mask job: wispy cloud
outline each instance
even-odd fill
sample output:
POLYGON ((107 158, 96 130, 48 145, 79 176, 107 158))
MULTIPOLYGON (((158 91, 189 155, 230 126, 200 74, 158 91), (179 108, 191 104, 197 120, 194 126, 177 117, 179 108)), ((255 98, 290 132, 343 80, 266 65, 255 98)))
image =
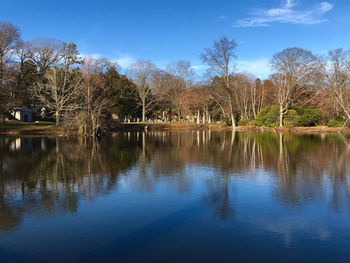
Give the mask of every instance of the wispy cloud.
POLYGON ((325 13, 326 13, 333 9, 333 5, 328 2, 320 2, 315 5, 310 9, 304 10, 298 9, 295 0, 285 0, 280 8, 262 9, 258 9, 253 11, 251 17, 239 20, 234 23, 233 26, 238 27, 246 27, 269 26, 274 23, 304 24, 308 25, 317 24, 327 21, 323 17, 325 13))
POLYGON ((263 79, 268 78, 271 73, 270 65, 268 59, 262 58, 263 59, 251 60, 240 60, 236 61, 236 70, 239 72, 247 72, 251 73, 257 77, 261 78, 263 79))
POLYGON ((118 65, 124 69, 125 69, 131 65, 132 64, 136 62, 136 59, 133 57, 127 54, 123 54, 120 52, 115 52, 115 55, 113 56, 105 56, 101 54, 97 53, 90 54, 86 53, 82 53, 80 56, 81 56, 81 58, 91 57, 94 59, 100 59, 105 57, 111 61, 118 64, 118 65))
POLYGON ((193 65, 191 68, 195 71, 203 71, 207 69, 209 67, 205 65, 193 65))
POLYGON ((131 55, 123 54, 125 55, 120 55, 116 57, 118 58, 113 59, 113 63, 114 62, 118 63, 121 67, 125 69, 126 68, 128 67, 136 61, 134 57, 130 56, 131 55))

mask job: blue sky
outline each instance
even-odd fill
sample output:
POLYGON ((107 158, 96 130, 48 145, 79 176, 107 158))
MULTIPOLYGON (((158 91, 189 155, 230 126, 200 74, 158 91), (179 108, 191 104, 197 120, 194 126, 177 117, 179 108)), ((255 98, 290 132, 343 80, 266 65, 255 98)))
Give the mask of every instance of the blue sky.
POLYGON ((45 37, 58 39, 67 42, 72 41, 77 44, 81 54, 86 55, 103 56, 116 61, 124 68, 139 59, 149 59, 162 68, 171 61, 180 60, 190 60, 198 73, 203 71, 199 56, 203 49, 212 45, 213 40, 225 35, 236 40, 238 44, 237 53, 237 70, 242 71, 249 71, 260 77, 267 77, 270 72, 268 64, 273 54, 286 48, 295 46, 311 50, 317 54, 325 54, 329 49, 340 48, 350 49, 350 0, 329 0, 325 1, 311 0, 214 0, 175 0, 171 1, 149 0, 123 0, 78 1, 22 0, 1 0, 0 11, 0 21, 10 21, 21 28, 23 40, 30 40, 36 37, 45 37))

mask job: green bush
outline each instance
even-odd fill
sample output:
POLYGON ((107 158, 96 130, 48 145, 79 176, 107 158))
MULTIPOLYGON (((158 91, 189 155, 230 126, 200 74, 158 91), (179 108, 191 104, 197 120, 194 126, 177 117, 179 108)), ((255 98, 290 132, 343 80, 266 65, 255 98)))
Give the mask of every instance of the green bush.
POLYGON ((331 119, 333 120, 328 121, 327 126, 330 127, 342 127, 344 123, 343 121, 335 119, 331 119))
POLYGON ((317 126, 320 122, 322 117, 322 113, 321 110, 314 107, 298 107, 300 108, 299 115, 297 123, 298 126, 317 126))
POLYGON ((241 119, 240 121, 239 119, 238 126, 246 126, 250 124, 249 120, 245 119, 241 119))
POLYGON ((272 106, 265 106, 258 114, 254 122, 256 124, 254 125, 260 126, 275 127, 279 126, 279 106, 274 105, 272 106))
POLYGON ((224 121, 225 126, 232 126, 232 122, 231 118, 225 118, 224 121))
POLYGON ((284 116, 284 118, 283 123, 285 127, 289 127, 298 126, 299 118, 299 116, 296 110, 294 109, 292 109, 288 111, 287 112, 284 116))
MULTIPOLYGON (((283 123, 285 127, 302 126, 315 126, 319 124, 321 120, 322 116, 322 112, 318 109, 314 107, 308 106, 296 106, 291 108, 284 114, 283 123)), ((255 120, 255 125, 260 126, 276 127, 279 126, 279 106, 267 106, 262 109, 258 114, 255 120)))
POLYGON ((314 107, 308 106, 300 107, 302 106, 295 106, 288 110, 284 117, 284 126, 288 127, 295 126, 303 127, 314 126, 318 125, 320 123, 322 116, 322 112, 318 109, 314 107))

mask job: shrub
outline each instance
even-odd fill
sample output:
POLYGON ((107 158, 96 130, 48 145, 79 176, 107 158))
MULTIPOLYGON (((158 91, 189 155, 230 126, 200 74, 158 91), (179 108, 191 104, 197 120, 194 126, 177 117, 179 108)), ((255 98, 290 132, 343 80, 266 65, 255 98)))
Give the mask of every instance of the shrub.
POLYGON ((287 127, 298 126, 299 118, 299 116, 296 110, 295 109, 291 109, 285 114, 283 122, 284 126, 287 127))
POLYGON ((238 126, 245 126, 249 125, 250 121, 249 123, 249 120, 245 119, 241 119, 240 121, 239 119, 238 126))
POLYGON ((225 126, 232 126, 232 122, 231 118, 225 118, 224 121, 225 126))
MULTIPOLYGON (((308 106, 303 107, 299 106, 295 106, 288 110, 284 117, 283 122, 284 126, 288 127, 297 126, 315 126, 319 124, 321 120, 322 116, 322 112, 318 109, 314 107, 308 106)), ((279 126, 279 106, 265 106, 258 114, 255 123, 258 126, 262 126, 275 127, 279 126)))
POLYGON ((344 123, 343 121, 335 119, 331 119, 333 120, 328 121, 327 126, 330 127, 342 127, 344 123))
POLYGON ((315 126, 319 124, 321 120, 322 116, 322 112, 318 109, 314 107, 299 107, 299 110, 298 115, 299 115, 298 119, 296 123, 297 126, 315 126))
POLYGON ((279 125, 279 106, 274 105, 272 106, 265 106, 258 114, 254 122, 256 124, 254 125, 260 126, 275 127, 279 125))

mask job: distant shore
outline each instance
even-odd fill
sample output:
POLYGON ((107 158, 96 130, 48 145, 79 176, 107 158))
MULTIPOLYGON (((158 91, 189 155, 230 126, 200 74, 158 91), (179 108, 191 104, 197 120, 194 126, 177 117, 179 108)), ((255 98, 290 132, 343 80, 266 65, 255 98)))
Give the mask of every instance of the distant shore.
MULTIPOLYGON (((231 131, 232 127, 220 123, 210 124, 177 123, 123 123, 115 125, 111 132, 130 131, 200 131, 204 130, 221 131, 231 131)), ((0 135, 44 135, 60 136, 77 135, 76 130, 65 129, 62 127, 57 127, 51 122, 40 122, 28 123, 12 121, 7 121, 4 126, 2 123, 0 126, 0 135)), ((239 126, 234 129, 237 131, 248 131, 271 132, 278 132, 298 134, 314 134, 333 133, 350 134, 350 128, 346 128, 338 127, 336 128, 324 126, 306 127, 285 127, 281 128, 277 127, 267 127, 245 126, 239 126)))
MULTIPOLYGON (((144 130, 157 131, 198 131, 202 130, 223 131, 231 131, 233 127, 222 124, 203 124, 181 123, 165 123, 161 124, 147 123, 131 123, 127 124, 121 124, 116 127, 114 131, 140 131, 144 130)), ((238 126, 234 129, 237 131, 257 131, 280 132, 288 133, 305 134, 330 133, 343 133, 350 134, 350 128, 346 128, 338 127, 337 128, 324 126, 304 127, 268 127, 246 126, 238 126)))

